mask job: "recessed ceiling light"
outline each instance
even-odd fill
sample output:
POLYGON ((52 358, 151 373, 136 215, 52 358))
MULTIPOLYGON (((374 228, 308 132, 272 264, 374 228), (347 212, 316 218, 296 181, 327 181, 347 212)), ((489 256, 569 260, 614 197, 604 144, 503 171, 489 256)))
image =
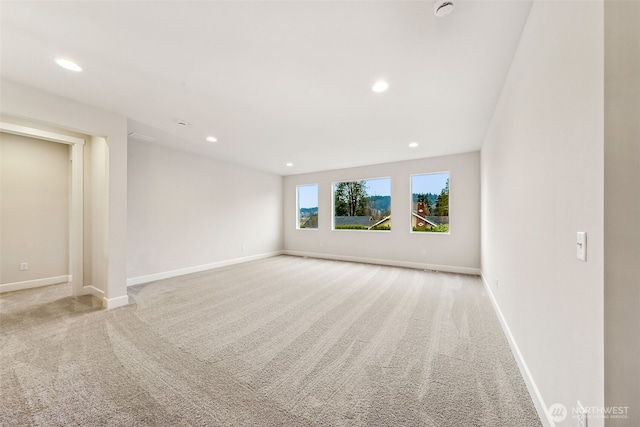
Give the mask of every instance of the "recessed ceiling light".
POLYGON ((217 142, 217 138, 216 138, 213 136, 209 136, 205 139, 209 142, 217 142))
POLYGON ((419 146, 420 145, 416 142, 412 142, 407 145, 411 148, 414 148, 419 146))
POLYGON ((372 90, 373 91, 377 93, 383 92, 387 90, 389 86, 387 82, 382 80, 381 80, 379 81, 378 81, 373 85, 372 90))
POLYGON ((56 63, 60 66, 66 69, 71 71, 78 72, 82 71, 82 68, 75 63, 69 60, 60 58, 56 59, 56 63))
POLYGON ((454 1, 446 0, 437 0, 434 5, 434 14, 438 17, 442 17, 448 15, 453 11, 455 6, 453 2, 454 1))
POLYGON ((290 162, 285 165, 288 167, 292 167, 293 165, 294 164, 290 162))

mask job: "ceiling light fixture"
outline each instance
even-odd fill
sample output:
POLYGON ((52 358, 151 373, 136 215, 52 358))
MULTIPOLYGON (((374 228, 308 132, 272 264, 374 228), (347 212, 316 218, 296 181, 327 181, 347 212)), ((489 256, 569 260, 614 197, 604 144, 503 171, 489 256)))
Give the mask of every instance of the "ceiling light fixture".
POLYGON ((389 85, 386 81, 380 80, 373 85, 372 90, 373 92, 380 93, 385 91, 388 89, 389 85))
POLYGON ((60 58, 55 60, 55 61, 59 66, 71 71, 77 72, 81 72, 82 68, 72 61, 66 59, 60 58))
POLYGON ((290 162, 285 165, 288 167, 292 167, 293 165, 294 164, 290 162))
POLYGON ((414 148, 419 146, 420 145, 416 142, 412 142, 407 145, 411 148, 414 148))
POLYGON ((216 138, 213 136, 209 136, 205 138, 209 142, 213 142, 211 143, 217 142, 217 138, 216 138))
POLYGON ((453 11, 455 6, 453 1, 449 0, 437 0, 434 5, 434 13, 436 17, 442 17, 448 15, 453 11))

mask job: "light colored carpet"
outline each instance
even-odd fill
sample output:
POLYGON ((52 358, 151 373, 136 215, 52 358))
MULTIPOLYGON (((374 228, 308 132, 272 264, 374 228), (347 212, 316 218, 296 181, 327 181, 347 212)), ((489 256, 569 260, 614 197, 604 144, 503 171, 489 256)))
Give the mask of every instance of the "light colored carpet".
POLYGON ((118 426, 122 425, 205 426, 535 426, 541 425, 489 300, 478 277, 353 263, 282 256, 132 287, 129 293, 135 304, 108 312, 98 308, 99 301, 90 296, 71 299, 68 286, 55 286, 0 295, 0 426, 118 426))

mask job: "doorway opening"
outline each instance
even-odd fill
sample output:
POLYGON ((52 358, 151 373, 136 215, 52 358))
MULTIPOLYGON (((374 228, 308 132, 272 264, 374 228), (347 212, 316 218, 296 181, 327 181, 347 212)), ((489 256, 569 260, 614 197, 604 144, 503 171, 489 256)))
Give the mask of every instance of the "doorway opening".
MULTIPOLYGON (((18 136, 64 144, 70 147, 70 159, 71 165, 70 169, 69 204, 68 215, 69 219, 68 248, 68 256, 69 266, 68 273, 72 287, 72 296, 85 295, 83 266, 84 262, 84 240, 83 236, 84 218, 83 212, 84 200, 84 176, 84 167, 83 163, 85 139, 60 133, 40 129, 33 127, 4 122, 0 122, 0 132, 18 136)), ((32 280, 0 284, 0 292, 17 290, 50 284, 45 281, 32 280)), ((28 263, 21 263, 20 268, 28 268, 28 263)))

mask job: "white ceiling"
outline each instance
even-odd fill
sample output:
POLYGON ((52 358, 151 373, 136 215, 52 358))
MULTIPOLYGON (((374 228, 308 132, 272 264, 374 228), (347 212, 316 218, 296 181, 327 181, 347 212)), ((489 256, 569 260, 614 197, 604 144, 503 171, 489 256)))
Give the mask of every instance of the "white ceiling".
POLYGON ((1 1, 2 77, 128 116, 130 131, 156 137, 157 143, 283 175, 366 165, 479 150, 530 9, 531 1, 472 1, 457 1, 453 14, 443 18, 433 16, 433 1, 68 1, 1 1), (59 57, 75 60, 85 71, 76 74, 58 67, 53 60, 59 57), (389 91, 377 94, 370 91, 374 81, 382 78, 389 82, 389 91), (215 145, 204 141, 209 134, 219 138, 215 145), (191 123, 186 127, 176 124, 177 118, 191 123), (416 148, 407 148, 412 140, 421 144, 416 148))

